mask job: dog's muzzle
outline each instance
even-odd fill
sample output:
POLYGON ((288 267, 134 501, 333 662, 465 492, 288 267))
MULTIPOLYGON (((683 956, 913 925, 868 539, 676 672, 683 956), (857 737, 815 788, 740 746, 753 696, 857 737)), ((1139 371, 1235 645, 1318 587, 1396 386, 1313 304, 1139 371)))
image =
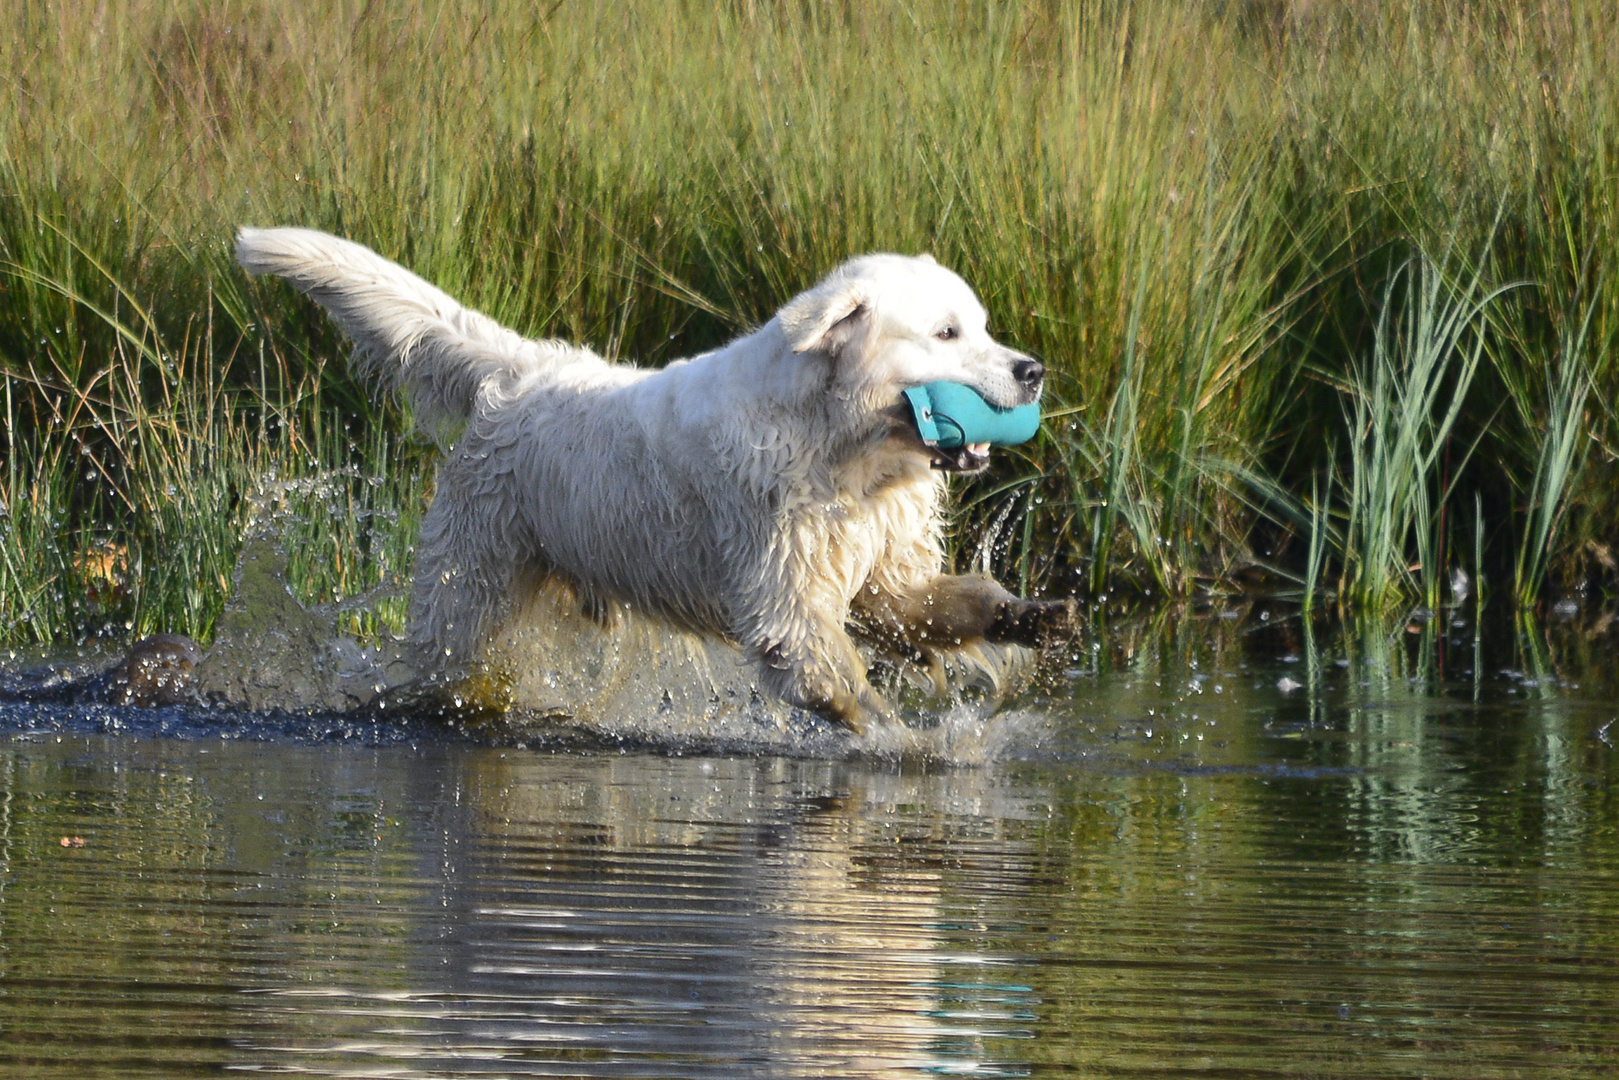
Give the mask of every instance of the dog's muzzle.
POLYGON ((1039 400, 1044 380, 1045 366, 1031 357, 1021 356, 1012 365, 1012 377, 1019 387, 1025 403, 1033 403, 1039 400))

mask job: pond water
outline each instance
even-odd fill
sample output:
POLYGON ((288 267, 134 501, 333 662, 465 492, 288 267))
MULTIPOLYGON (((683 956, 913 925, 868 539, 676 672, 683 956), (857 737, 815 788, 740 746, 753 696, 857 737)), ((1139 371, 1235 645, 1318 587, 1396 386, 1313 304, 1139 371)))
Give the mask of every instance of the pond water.
POLYGON ((0 707, 0 1073, 34 1077, 177 1076, 235 1071, 366 1077, 1098 1076, 1591 1077, 1619 1069, 1619 799, 1615 795, 1615 643, 1604 620, 1501 627, 1477 642, 1469 620, 1304 633, 1298 618, 1250 609, 1112 628, 1050 682, 999 713, 949 721, 990 731, 966 762, 766 752, 705 755, 682 748, 489 744, 430 723, 14 703, 0 707))

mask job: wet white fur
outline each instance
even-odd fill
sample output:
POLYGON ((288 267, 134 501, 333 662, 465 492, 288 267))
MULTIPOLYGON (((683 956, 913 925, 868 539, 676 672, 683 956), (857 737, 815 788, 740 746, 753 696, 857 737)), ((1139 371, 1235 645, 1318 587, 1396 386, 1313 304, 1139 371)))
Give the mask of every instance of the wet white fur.
POLYGON ((987 336, 984 309, 962 279, 928 259, 876 253, 852 260, 788 303, 766 325, 720 349, 655 370, 608 363, 586 348, 522 338, 360 245, 311 230, 243 228, 236 255, 248 271, 279 275, 322 304, 355 343, 357 370, 405 393, 426 423, 465 422, 444 462, 418 544, 410 635, 425 660, 452 671, 466 665, 499 627, 517 593, 545 574, 565 574, 587 598, 628 603, 738 642, 760 666, 764 688, 792 702, 815 706, 865 686, 864 670, 844 627, 856 595, 911 594, 940 573, 942 477, 917 439, 902 437, 883 413, 906 387, 936 380, 965 381, 999 406, 1024 403, 1010 366, 1021 357, 987 336))

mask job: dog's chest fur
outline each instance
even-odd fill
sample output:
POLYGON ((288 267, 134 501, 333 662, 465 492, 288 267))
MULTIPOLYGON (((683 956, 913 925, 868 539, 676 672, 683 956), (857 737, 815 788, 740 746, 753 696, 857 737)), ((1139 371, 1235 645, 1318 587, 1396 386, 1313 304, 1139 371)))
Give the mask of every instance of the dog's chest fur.
POLYGON ((798 505, 783 516, 794 546, 818 562, 828 583, 846 606, 867 583, 882 585, 925 578, 937 572, 942 555, 940 510, 944 493, 944 478, 918 463, 914 456, 880 451, 857 454, 832 472, 831 490, 820 497, 809 491, 798 505))

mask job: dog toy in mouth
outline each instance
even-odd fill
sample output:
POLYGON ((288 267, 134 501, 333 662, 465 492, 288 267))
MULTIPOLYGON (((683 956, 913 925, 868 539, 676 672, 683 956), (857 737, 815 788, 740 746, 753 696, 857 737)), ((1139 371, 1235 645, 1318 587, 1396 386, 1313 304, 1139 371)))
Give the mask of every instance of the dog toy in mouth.
POLYGON ((970 449, 976 456, 985 457, 989 445, 1007 446, 1020 444, 1033 438, 1040 428, 1041 412, 1038 402, 1010 408, 1001 408, 991 405, 971 387, 960 383, 940 381, 903 391, 911 407, 918 431, 926 445, 943 450, 970 449))

